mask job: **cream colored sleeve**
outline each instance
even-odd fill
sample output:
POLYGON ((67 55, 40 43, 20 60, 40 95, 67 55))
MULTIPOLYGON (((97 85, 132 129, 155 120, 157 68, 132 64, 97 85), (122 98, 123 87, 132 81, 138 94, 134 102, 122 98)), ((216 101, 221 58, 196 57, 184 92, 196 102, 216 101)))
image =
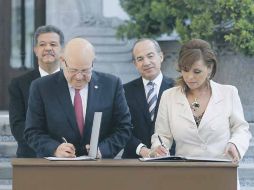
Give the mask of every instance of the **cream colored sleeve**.
POLYGON ((239 95, 238 94, 238 90, 234 87, 232 87, 232 109, 230 117, 230 125, 231 137, 229 141, 230 142, 236 145, 237 148, 240 154, 241 158, 243 157, 249 146, 249 142, 251 138, 251 134, 249 130, 249 125, 247 121, 245 120, 242 106, 239 95))
POLYGON ((160 136, 163 142, 166 146, 169 150, 170 149, 173 142, 173 137, 171 133, 170 126, 170 118, 169 107, 172 101, 168 92, 169 91, 165 91, 162 95, 158 110, 158 112, 155 124, 155 131, 151 138, 151 142, 152 144, 151 148, 154 148, 160 145, 160 142, 158 138, 158 134, 160 136))

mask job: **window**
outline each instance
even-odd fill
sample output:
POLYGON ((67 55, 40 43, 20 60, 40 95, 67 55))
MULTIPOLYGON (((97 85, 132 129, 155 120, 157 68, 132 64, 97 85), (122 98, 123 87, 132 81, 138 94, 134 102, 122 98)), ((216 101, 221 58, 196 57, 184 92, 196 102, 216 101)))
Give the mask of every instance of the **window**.
POLYGON ((34 22, 34 0, 12 0, 12 4, 11 37, 11 59, 10 61, 11 67, 16 68, 32 68, 33 66, 34 55, 33 52, 33 44, 34 22))

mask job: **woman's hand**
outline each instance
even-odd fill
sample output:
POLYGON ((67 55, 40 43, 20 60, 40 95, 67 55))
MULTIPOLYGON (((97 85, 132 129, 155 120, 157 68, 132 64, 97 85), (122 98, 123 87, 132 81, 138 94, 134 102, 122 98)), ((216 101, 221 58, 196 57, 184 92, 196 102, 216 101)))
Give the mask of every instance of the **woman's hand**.
POLYGON ((157 147, 152 149, 149 156, 152 157, 159 157, 169 155, 169 152, 164 146, 160 145, 161 146, 157 146, 157 147))
POLYGON ((236 146, 232 143, 228 143, 225 150, 224 154, 230 156, 230 157, 232 160, 232 162, 237 164, 238 163, 240 159, 240 155, 238 151, 236 146))

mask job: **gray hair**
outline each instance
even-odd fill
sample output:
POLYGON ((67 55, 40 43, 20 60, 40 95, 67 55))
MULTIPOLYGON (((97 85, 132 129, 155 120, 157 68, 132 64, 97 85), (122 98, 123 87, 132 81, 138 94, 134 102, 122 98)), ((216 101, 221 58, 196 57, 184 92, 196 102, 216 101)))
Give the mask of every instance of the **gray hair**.
POLYGON ((157 41, 151 38, 143 38, 139 39, 134 43, 132 51, 132 58, 134 62, 135 58, 133 51, 136 45, 141 42, 145 41, 149 41, 153 43, 154 46, 156 51, 158 52, 156 53, 161 53, 161 51, 162 53, 161 48, 157 41))

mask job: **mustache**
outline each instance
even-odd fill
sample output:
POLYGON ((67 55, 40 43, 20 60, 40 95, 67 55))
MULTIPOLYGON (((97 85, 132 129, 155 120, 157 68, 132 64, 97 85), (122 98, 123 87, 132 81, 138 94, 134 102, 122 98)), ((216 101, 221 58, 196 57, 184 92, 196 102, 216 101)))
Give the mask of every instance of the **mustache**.
POLYGON ((55 56, 55 53, 52 51, 45 51, 47 52, 43 53, 43 56, 52 55, 50 56, 55 56))

